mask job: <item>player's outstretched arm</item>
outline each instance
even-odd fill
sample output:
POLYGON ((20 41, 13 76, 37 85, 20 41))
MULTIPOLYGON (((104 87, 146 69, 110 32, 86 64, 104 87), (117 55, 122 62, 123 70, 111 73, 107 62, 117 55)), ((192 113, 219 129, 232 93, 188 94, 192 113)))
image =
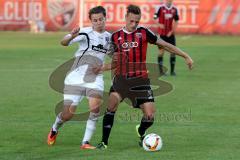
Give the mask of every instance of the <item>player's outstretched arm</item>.
POLYGON ((64 37, 61 41, 61 45, 66 46, 68 46, 71 40, 78 36, 79 34, 79 32, 80 28, 78 27, 74 28, 70 33, 71 34, 68 34, 65 36, 64 37))
POLYGON ((166 42, 163 40, 159 38, 156 43, 159 46, 163 48, 168 51, 168 52, 173 53, 184 58, 187 65, 188 65, 189 69, 192 69, 193 67, 193 61, 191 57, 186 53, 177 47, 171 44, 166 42))
POLYGON ((93 67, 93 72, 96 74, 103 73, 105 71, 114 70, 117 66, 117 55, 115 52, 112 57, 112 62, 110 63, 104 64, 100 66, 97 66, 93 67))
POLYGON ((99 74, 104 72, 105 71, 111 70, 112 69, 111 64, 110 62, 109 64, 105 64, 98 66, 93 67, 93 71, 95 74, 99 74))

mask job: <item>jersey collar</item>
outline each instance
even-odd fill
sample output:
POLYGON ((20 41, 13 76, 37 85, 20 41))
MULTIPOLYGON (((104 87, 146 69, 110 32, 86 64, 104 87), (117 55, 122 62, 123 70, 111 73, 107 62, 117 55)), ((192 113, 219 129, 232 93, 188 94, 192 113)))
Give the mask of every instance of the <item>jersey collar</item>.
POLYGON ((172 3, 170 7, 168 7, 165 2, 164 6, 165 4, 165 8, 169 9, 168 10, 172 9, 173 6, 172 3))
POLYGON ((123 32, 124 32, 128 34, 130 34, 136 31, 139 27, 137 27, 134 31, 130 32, 126 30, 126 27, 124 27, 122 28, 123 32))

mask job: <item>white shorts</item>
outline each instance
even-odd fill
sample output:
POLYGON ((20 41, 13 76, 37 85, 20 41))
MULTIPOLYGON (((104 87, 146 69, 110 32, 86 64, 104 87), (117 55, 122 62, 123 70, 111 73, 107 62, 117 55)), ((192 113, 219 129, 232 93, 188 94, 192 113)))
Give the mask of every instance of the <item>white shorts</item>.
POLYGON ((73 104, 71 105, 78 105, 78 104, 83 98, 84 97, 93 97, 98 96, 98 97, 103 95, 104 86, 103 75, 101 74, 97 75, 89 73, 87 74, 86 75, 88 66, 86 65, 84 65, 79 68, 73 71, 66 76, 64 83, 65 83, 64 92, 64 101, 69 101, 73 104))

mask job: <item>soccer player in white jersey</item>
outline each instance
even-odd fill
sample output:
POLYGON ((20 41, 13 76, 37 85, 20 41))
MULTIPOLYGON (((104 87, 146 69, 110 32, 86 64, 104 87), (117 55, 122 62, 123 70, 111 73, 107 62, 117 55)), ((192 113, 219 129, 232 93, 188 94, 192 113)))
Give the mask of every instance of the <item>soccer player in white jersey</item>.
POLYGON ((109 32, 105 31, 106 13, 105 9, 101 6, 93 7, 89 12, 89 18, 92 24, 92 27, 80 28, 74 28, 71 33, 66 35, 61 42, 62 46, 67 46, 77 42, 79 44, 79 48, 75 54, 75 61, 70 72, 68 72, 64 82, 65 85, 64 90, 64 107, 63 111, 58 114, 48 136, 47 142, 49 146, 55 143, 59 128, 63 125, 63 123, 69 120, 74 116, 74 112, 77 106, 85 95, 88 99, 90 112, 81 146, 80 149, 96 149, 89 142, 96 128, 96 123, 98 119, 100 110, 100 106, 102 102, 102 97, 104 88, 104 84, 102 72, 111 69, 109 64, 103 64, 105 55, 106 55, 108 50, 109 42, 111 35, 109 32), (83 33, 85 35, 80 35, 83 33))

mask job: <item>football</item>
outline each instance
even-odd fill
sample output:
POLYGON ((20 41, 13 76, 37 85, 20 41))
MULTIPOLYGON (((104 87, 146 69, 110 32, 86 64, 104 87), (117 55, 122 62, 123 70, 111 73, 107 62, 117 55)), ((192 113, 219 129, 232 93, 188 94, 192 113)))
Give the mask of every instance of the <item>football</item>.
POLYGON ((153 133, 146 135, 144 139, 143 140, 143 144, 142 144, 145 151, 159 151, 162 147, 162 140, 160 136, 154 133, 153 133))

